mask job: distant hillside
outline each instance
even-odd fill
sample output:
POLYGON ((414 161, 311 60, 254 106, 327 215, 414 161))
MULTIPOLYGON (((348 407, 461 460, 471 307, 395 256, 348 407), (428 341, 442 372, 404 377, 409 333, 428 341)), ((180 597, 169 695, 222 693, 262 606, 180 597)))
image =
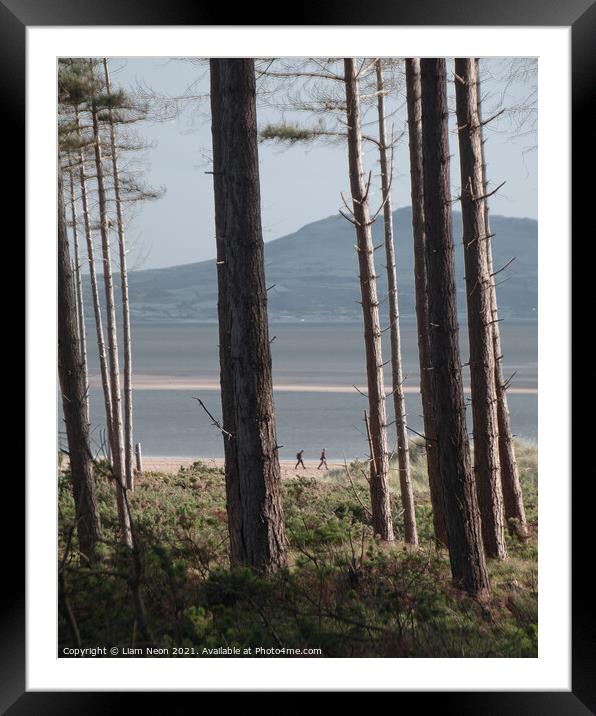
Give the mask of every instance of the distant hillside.
MULTIPOLYGON (((271 321, 347 321, 360 319, 359 290, 353 226, 338 214, 309 224, 294 233, 265 244, 267 286, 275 285, 269 292, 269 315, 271 321)), ((129 273, 131 315, 137 320, 190 319, 202 321, 215 321, 217 313, 217 281, 215 260, 166 268, 136 271, 129 273)), ((515 257, 515 261, 497 277, 500 315, 504 317, 529 318, 537 316, 537 224, 536 220, 512 218, 494 215, 491 219, 495 271, 515 257)), ((414 299, 411 209, 407 207, 394 211, 394 217, 400 308, 403 317, 415 316, 414 299)), ((453 213, 460 310, 465 310, 465 301, 461 236, 461 213, 453 213)), ((376 255, 380 295, 386 291, 384 250, 381 246, 376 255)), ((383 243, 383 224, 381 218, 372 226, 375 245, 383 243)), ((87 315, 91 315, 89 285, 86 289, 87 315)))

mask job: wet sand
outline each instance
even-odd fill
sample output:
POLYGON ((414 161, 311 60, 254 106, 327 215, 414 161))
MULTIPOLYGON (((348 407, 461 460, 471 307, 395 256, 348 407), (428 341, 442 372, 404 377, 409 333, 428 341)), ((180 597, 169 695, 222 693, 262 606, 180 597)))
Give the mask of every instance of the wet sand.
MULTIPOLYGON (((170 376, 143 374, 135 374, 133 380, 133 388, 140 390, 175 390, 198 391, 219 391, 220 387, 219 381, 213 380, 207 380, 185 376, 170 376)), ((273 386, 275 391, 286 392, 342 393, 353 393, 357 390, 363 393, 367 390, 366 386, 359 386, 340 384, 310 384, 288 383, 277 383, 273 386)), ((538 390, 534 387, 510 387, 507 392, 511 394, 529 395, 537 394, 538 390)), ((101 387, 100 376, 90 376, 90 387, 96 388, 101 387)), ((404 393, 419 393, 418 385, 404 386, 404 393)), ((470 393, 470 386, 464 386, 464 393, 470 393)), ((386 389, 388 395, 393 389, 387 384, 386 389)))

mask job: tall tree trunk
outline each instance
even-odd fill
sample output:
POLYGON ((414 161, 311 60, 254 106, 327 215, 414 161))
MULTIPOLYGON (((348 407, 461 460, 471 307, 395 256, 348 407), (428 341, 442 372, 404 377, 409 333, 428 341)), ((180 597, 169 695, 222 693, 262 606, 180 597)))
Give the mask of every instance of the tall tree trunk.
POLYGON ((98 353, 105 408, 107 436, 110 448, 112 444, 112 402, 102 321, 101 305, 100 301, 95 262, 93 239, 91 228, 87 187, 87 182, 85 172, 86 161, 79 112, 75 108, 75 115, 79 148, 79 178, 81 190, 81 198, 89 271, 92 300, 96 330, 98 353))
MULTIPOLYGON (((496 286, 493 275, 492 236, 490 226, 488 201, 484 200, 485 216, 485 233, 487 237, 487 258, 488 272, 491 279, 490 295, 491 305, 492 334, 495 360, 495 378, 497 393, 497 413, 498 421, 500 469, 505 515, 509 531, 522 540, 528 539, 527 523, 523 499, 523 493, 519 477, 511 428, 505 378, 503 374, 503 355, 501 343, 496 286)), ((487 177, 482 124, 480 81, 478 70, 478 60, 475 60, 477 69, 477 85, 478 118, 480 124, 482 163, 482 177, 483 195, 487 195, 487 177)))
POLYGON ((264 266, 264 249, 261 220, 254 63, 253 59, 210 59, 214 186, 218 279, 218 302, 221 388, 225 457, 225 472, 231 565, 248 565, 260 573, 270 574, 286 564, 286 543, 281 495, 281 480, 276 436, 264 266))
POLYGON ((93 126, 95 161, 97 178, 104 284, 106 299, 109 369, 112 404, 112 448, 113 468, 116 490, 121 542, 132 547, 132 537, 125 493, 126 487, 124 477, 124 452, 122 428, 120 387, 118 345, 112 269, 109 233, 109 219, 107 211, 101 140, 99 128, 98 110, 95 98, 92 99, 91 113, 93 126))
POLYGON ((67 234, 63 189, 62 171, 59 167, 58 182, 58 366, 64 416, 68 441, 70 469, 75 506, 76 524, 80 552, 89 562, 94 559, 95 547, 101 536, 100 520, 96 500, 93 467, 89 443, 89 421, 87 408, 85 379, 79 341, 74 279, 72 274, 67 234))
POLYGON ((430 353, 432 369, 432 387, 435 410, 436 435, 443 491, 451 568, 454 581, 471 594, 485 599, 490 593, 476 492, 470 462, 459 348, 450 185, 450 167, 445 59, 421 59, 421 72, 423 131, 423 178, 427 275, 429 292, 430 353))
MULTIPOLYGON (((113 182, 116 210, 122 300, 124 371, 124 467, 127 487, 130 491, 134 489, 133 454, 133 404, 132 381, 132 349, 127 268, 126 251, 126 243, 121 198, 116 139, 113 113, 111 107, 108 111, 110 132, 111 158, 113 173, 113 182)), ((111 95, 111 89, 107 58, 103 58, 106 89, 107 93, 111 95)))
POLYGON ((69 192, 70 196, 74 257, 74 272, 75 290, 80 350, 85 387, 85 398, 87 405, 87 412, 89 415, 89 394, 88 369, 86 343, 86 333, 81 268, 78 229, 78 217, 73 175, 73 169, 69 169, 69 192))
POLYGON ((364 180, 361 131, 359 90, 355 58, 344 58, 347 113, 347 125, 350 183, 356 232, 364 328, 364 337, 368 386, 369 416, 372 450, 370 469, 370 483, 373 529, 383 540, 390 541, 394 540, 388 481, 387 425, 380 324, 371 225, 368 202, 368 187, 364 180))
POLYGON ((391 189, 393 170, 392 163, 388 155, 388 149, 385 124, 384 85, 381 59, 376 59, 376 65, 378 121, 379 125, 379 147, 383 204, 384 231, 388 284, 393 401, 396 425, 400 490, 404 513, 405 541, 410 544, 417 545, 418 541, 414 500, 410 469, 405 398, 404 396, 398 297, 392 214, 391 189))
POLYGON ((415 295, 420 377, 420 389, 423 417, 429 486, 433 517, 435 540, 438 545, 447 546, 448 542, 444 510, 443 491, 439 465, 431 381, 431 370, 428 304, 428 284, 425 257, 425 242, 423 176, 422 127, 420 69, 420 58, 406 59, 406 74, 411 186, 412 218, 414 249, 415 295))
POLYGON ((461 198, 469 344, 474 446, 474 470, 482 524, 483 539, 487 556, 498 559, 505 559, 507 555, 503 522, 503 502, 499 463, 498 427, 491 303, 491 278, 488 267, 484 188, 482 174, 482 146, 478 113, 476 64, 472 58, 455 58, 455 84, 461 183, 461 198))

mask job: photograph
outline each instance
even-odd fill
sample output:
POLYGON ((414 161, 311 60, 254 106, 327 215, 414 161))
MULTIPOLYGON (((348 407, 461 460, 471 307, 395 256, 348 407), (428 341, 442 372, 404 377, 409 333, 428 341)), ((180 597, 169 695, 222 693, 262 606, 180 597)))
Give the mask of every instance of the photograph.
POLYGON ((25 219, 25 478, 5 479, 5 502, 23 525, 11 534, 0 639, 0 712, 8 716, 105 714, 138 708, 146 693, 152 710, 193 708, 202 693, 390 692, 404 705, 460 716, 587 716, 595 712, 593 610, 586 580, 592 518, 589 477, 572 480, 571 334, 572 234, 593 203, 585 173, 591 136, 596 12, 594 0, 569 0, 566 6, 505 0, 495 7, 474 3, 341 3, 309 8, 289 26, 240 7, 230 25, 225 11, 191 3, 0 0, 1 81, 13 151, 4 207, 25 219))
POLYGON ((538 438, 538 190, 539 64, 537 56, 433 57, 316 57, 60 56, 56 62, 57 224, 57 427, 56 442, 58 658, 267 658, 534 659, 538 658, 539 473, 538 438))

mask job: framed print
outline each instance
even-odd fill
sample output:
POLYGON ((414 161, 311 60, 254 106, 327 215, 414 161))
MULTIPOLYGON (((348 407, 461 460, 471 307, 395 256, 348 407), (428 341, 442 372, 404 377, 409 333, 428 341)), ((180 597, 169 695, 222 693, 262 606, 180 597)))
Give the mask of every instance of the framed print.
MULTIPOLYGON (((593 86, 595 11, 589 0, 565 4, 525 3, 390 6, 335 3, 303 13, 295 25, 276 25, 239 9, 235 25, 220 24, 222 12, 185 4, 0 1, 6 119, 26 130, 26 148, 10 171, 26 170, 27 485, 6 481, 11 506, 25 497, 27 535, 6 583, 12 597, 3 613, 2 707, 8 714, 106 712, 144 693, 202 691, 396 691, 454 713, 584 714, 595 711, 593 622, 583 582, 589 501, 585 479, 571 488, 570 338, 571 223, 589 203, 585 181, 570 181, 581 165, 593 86)), ((22 201, 19 181, 11 182, 9 207, 22 201)))

